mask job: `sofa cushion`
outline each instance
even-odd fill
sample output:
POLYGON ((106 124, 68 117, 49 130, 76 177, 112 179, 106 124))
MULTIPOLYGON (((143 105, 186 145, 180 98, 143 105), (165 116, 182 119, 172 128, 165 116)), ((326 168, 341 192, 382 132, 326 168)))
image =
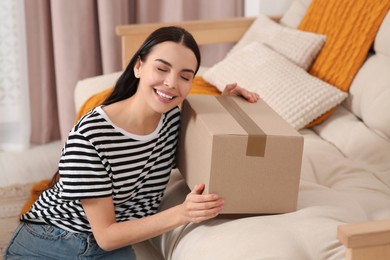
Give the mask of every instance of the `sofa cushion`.
POLYGON ((282 17, 280 20, 280 24, 281 24, 287 27, 294 28, 298 28, 299 25, 306 12, 307 9, 311 2, 311 0, 293 0, 290 6, 287 11, 282 17))
POLYGON ((228 56, 205 72, 204 78, 222 91, 225 85, 231 82, 237 82, 240 86, 252 91, 257 92, 263 100, 296 129, 300 129, 304 127, 313 120, 339 103, 346 98, 347 94, 328 84, 310 75, 303 69, 297 66, 281 55, 258 42, 254 42, 228 56))
POLYGON ((368 127, 383 137, 390 141, 390 83, 390 15, 388 14, 382 24, 375 39, 375 42, 372 55, 368 58, 359 71, 351 85, 350 92, 350 96, 344 105, 358 117, 361 118, 368 127))
POLYGON ((229 55, 244 47, 248 44, 255 42, 263 43, 272 49, 281 54, 297 65, 306 70, 308 69, 318 54, 325 42, 326 36, 289 28, 288 28, 277 23, 264 15, 259 15, 245 33, 242 37, 227 55, 229 55))
POLYGON ((388 12, 382 23, 375 38, 374 45, 374 49, 376 53, 388 56, 390 56, 390 16, 388 12))

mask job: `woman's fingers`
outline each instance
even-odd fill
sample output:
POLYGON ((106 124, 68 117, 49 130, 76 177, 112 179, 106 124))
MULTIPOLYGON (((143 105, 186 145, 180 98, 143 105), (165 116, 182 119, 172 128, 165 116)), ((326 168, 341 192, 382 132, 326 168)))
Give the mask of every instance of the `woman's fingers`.
POLYGON ((188 194, 185 202, 184 203, 187 218, 191 222, 198 223, 216 216, 220 213, 223 207, 224 202, 218 195, 214 194, 208 194, 202 195, 204 188, 204 184, 200 184, 195 186, 193 190, 188 194))
POLYGON ((203 190, 204 190, 205 186, 204 184, 199 184, 195 186, 191 192, 193 194, 202 194, 203 190))
POLYGON ((241 96, 245 98, 248 101, 252 103, 257 102, 257 101, 260 97, 257 93, 249 91, 237 85, 237 83, 230 83, 232 84, 227 84, 223 92, 222 91, 222 95, 235 96, 241 96))
POLYGON ((193 223, 198 223, 214 218, 219 215, 222 209, 223 208, 213 208, 215 209, 211 209, 202 211, 191 211, 188 218, 189 218, 189 221, 193 223))
POLYGON ((226 85, 224 91, 223 89, 222 95, 226 95, 231 96, 237 95, 235 93, 235 88, 237 87, 237 83, 231 83, 226 85))
POLYGON ((202 221, 210 219, 215 217, 222 211, 223 207, 223 203, 222 199, 217 201, 213 202, 200 203, 190 204, 188 209, 187 207, 187 215, 190 222, 198 223, 202 221))

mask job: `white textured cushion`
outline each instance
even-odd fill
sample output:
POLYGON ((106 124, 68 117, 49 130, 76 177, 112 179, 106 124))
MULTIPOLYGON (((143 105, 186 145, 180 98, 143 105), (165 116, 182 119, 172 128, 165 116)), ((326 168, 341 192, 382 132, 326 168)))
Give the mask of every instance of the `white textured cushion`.
POLYGON ((291 62, 281 55, 262 44, 255 42, 233 53, 212 67, 203 75, 204 79, 214 85, 222 92, 226 84, 236 82, 241 86, 247 89, 258 93, 264 101, 296 129, 300 129, 304 127, 313 120, 335 106, 343 101, 347 96, 347 94, 325 82, 313 77, 304 70, 291 62))
POLYGON ((277 23, 266 16, 260 15, 256 19, 240 40, 231 50, 228 54, 228 56, 240 49, 253 42, 263 43, 267 46, 281 54, 299 66, 308 71, 308 69, 318 54, 325 42, 327 36, 298 30, 286 27, 277 23))

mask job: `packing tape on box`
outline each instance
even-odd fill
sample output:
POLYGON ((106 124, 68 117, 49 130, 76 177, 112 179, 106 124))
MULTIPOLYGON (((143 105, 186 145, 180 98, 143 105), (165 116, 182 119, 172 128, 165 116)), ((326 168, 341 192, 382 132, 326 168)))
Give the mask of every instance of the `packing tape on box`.
POLYGON ((264 157, 265 153, 266 142, 267 136, 261 128, 251 119, 233 99, 232 97, 222 96, 216 96, 216 98, 219 102, 232 116, 247 133, 248 135, 248 140, 246 156, 251 156, 264 157))

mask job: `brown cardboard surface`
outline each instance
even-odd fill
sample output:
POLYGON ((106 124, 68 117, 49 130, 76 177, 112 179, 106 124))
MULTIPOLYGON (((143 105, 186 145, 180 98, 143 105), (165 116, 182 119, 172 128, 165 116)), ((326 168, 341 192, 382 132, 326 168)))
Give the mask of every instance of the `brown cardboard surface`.
POLYGON ((191 189, 197 184, 202 183, 206 184, 205 193, 216 193, 223 197, 225 201, 224 214, 266 214, 290 212, 296 210, 303 146, 303 137, 261 100, 254 104, 237 97, 216 97, 199 95, 191 95, 183 103, 182 109, 181 132, 178 149, 177 164, 180 171, 191 189), (229 100, 221 102, 220 98, 229 100), (234 109, 226 108, 226 106, 234 107, 234 109))

